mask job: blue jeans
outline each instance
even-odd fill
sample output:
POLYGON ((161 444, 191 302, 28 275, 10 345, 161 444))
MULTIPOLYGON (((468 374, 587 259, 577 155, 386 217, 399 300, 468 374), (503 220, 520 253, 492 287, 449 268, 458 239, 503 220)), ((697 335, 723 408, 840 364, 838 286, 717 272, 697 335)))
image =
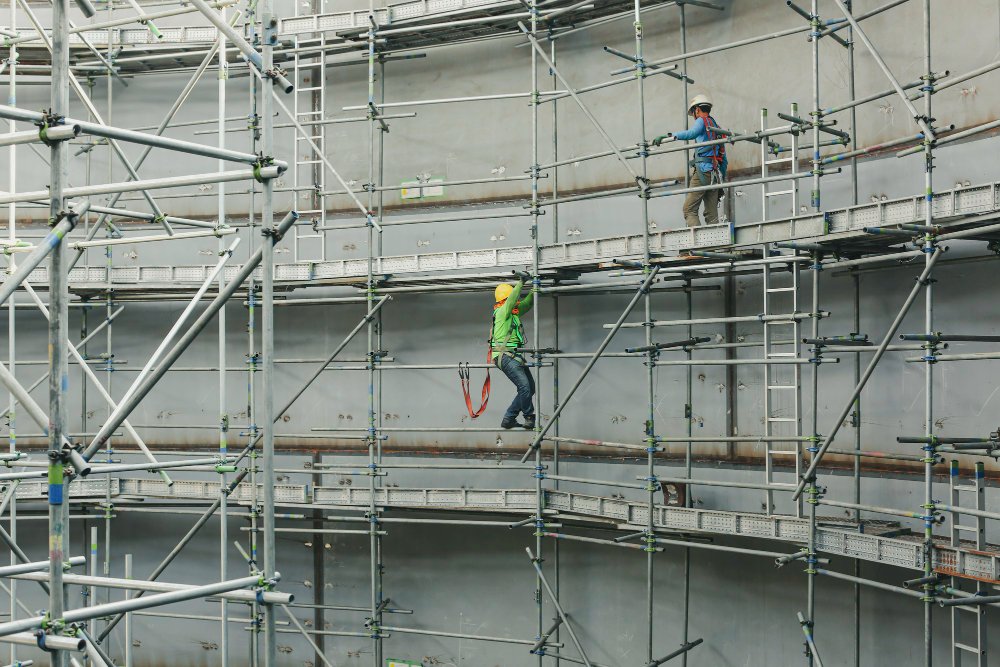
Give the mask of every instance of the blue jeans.
POLYGON ((516 419, 521 413, 530 421, 535 419, 535 415, 533 403, 533 397, 535 393, 535 386, 532 375, 525 364, 507 354, 498 357, 497 364, 500 369, 516 387, 517 393, 504 415, 504 419, 516 419))

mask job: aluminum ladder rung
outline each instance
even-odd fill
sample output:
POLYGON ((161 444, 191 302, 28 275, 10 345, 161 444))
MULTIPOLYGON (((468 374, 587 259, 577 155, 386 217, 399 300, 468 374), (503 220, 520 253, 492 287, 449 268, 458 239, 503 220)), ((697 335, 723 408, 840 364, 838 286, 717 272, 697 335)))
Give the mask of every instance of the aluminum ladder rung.
POLYGON ((953 487, 955 491, 972 492, 977 492, 980 490, 976 486, 966 485, 957 485, 953 487))
POLYGON ((323 112, 319 110, 315 111, 301 111, 294 114, 297 116, 313 116, 322 114, 323 112))
POLYGON ((766 192, 764 197, 772 197, 776 196, 789 195, 794 193, 796 191, 789 189, 791 190, 785 190, 766 192))
POLYGON ((770 417, 766 417, 768 422, 777 423, 791 423, 798 422, 796 418, 771 417, 770 417))
POLYGON ((792 162, 793 158, 789 157, 787 158, 779 158, 772 160, 768 160, 763 163, 767 165, 787 163, 792 162))
POLYGON ((302 161, 298 161, 294 164, 299 165, 304 165, 319 164, 323 161, 319 160, 306 160, 302 161))
POLYGON ((976 605, 958 605, 951 608, 960 611, 968 612, 977 615, 984 611, 982 606, 976 605))
POLYGON ((768 454, 775 455, 775 454, 782 455, 797 455, 799 451, 793 450, 768 450, 768 454))
POLYGON ((780 358, 792 358, 798 356, 796 352, 771 352, 765 356, 765 359, 780 358))
POLYGON ((975 647, 968 645, 955 642, 954 646, 955 648, 972 653, 979 655, 980 649, 977 647, 975 647))
POLYGON ((298 141, 303 141, 307 139, 309 139, 315 142, 320 141, 322 141, 323 137, 321 136, 313 136, 307 137, 301 136, 297 136, 296 139, 298 141))
POLYGON ((767 388, 769 390, 792 390, 797 389, 797 385, 768 385, 767 388))
POLYGON ((972 526, 959 524, 955 524, 951 527, 955 530, 958 530, 972 532, 978 532, 979 528, 976 526, 972 526))
POLYGON ((795 292, 797 288, 793 286, 788 287, 768 288, 766 291, 770 293, 795 292))
POLYGON ((322 238, 322 234, 314 234, 310 235, 298 235, 296 238, 300 240, 305 239, 318 238, 322 238))
POLYGON ((310 87, 301 87, 297 88, 297 91, 301 93, 302 92, 308 92, 319 91, 323 88, 317 86, 314 86, 310 87))
POLYGON ((322 210, 318 209, 300 209, 296 211, 298 212, 300 216, 304 215, 322 213, 322 210))

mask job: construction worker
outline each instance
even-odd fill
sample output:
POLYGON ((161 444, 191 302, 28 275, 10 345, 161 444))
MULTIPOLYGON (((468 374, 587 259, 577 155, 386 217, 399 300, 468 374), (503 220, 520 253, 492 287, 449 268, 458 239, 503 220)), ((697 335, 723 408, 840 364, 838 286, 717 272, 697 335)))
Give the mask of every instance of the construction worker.
POLYGON ((528 429, 534 429, 536 422, 533 400, 535 389, 534 381, 523 355, 518 349, 524 347, 525 341, 521 317, 530 310, 533 304, 533 296, 530 292, 523 300, 519 298, 525 281, 531 279, 529 274, 519 274, 519 279, 516 284, 500 283, 495 290, 495 302, 492 321, 492 334, 490 340, 492 361, 511 381, 518 391, 500 423, 502 428, 509 429, 519 426, 528 429), (516 420, 521 413, 525 419, 523 425, 516 420))
MULTIPOLYGON (((688 113, 696 120, 690 129, 656 137, 652 142, 654 146, 659 146, 665 140, 672 137, 682 141, 694 140, 699 143, 720 139, 724 136, 716 130, 720 127, 710 113, 713 105, 709 97, 701 93, 690 100, 688 113)), ((725 144, 710 145, 694 149, 694 158, 691 162, 691 186, 696 187, 725 182, 728 163, 725 144)), ((689 192, 682 206, 687 227, 698 227, 701 223, 699 217, 699 206, 703 201, 705 207, 704 216, 706 225, 719 224, 718 206, 724 189, 720 188, 689 192)))

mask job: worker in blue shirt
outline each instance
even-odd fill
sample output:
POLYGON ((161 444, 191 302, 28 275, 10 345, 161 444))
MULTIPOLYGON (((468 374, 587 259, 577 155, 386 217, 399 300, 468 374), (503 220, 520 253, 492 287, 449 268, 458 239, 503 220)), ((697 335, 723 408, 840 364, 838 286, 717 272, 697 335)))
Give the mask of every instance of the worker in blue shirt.
MULTIPOLYGON (((689 114, 696 120, 690 129, 656 137, 652 143, 657 146, 670 137, 682 141, 694 140, 699 143, 720 139, 724 136, 716 130, 720 126, 710 114, 713 104, 706 95, 698 94, 689 102, 689 114)), ((725 182, 728 163, 724 144, 694 148, 694 158, 691 162, 691 186, 696 187, 725 182)), ((699 217, 699 205, 704 202, 705 209, 704 213, 705 225, 719 224, 718 207, 723 190, 712 188, 688 193, 683 204, 684 217, 688 227, 698 227, 701 223, 699 217)))

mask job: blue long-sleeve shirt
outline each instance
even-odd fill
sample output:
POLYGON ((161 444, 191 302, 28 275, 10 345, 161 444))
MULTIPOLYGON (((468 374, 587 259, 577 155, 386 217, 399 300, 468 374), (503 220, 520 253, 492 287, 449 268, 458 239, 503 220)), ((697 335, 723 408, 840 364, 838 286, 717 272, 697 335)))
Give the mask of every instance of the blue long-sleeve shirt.
MULTIPOLYGON (((672 133, 677 140, 703 142, 724 138, 720 135, 710 137, 703 119, 699 117, 690 129, 672 133)), ((712 146, 705 146, 695 149, 696 163, 698 169, 703 172, 710 172, 714 169, 712 158, 725 144, 712 146)), ((724 179, 728 166, 728 157, 724 152, 719 167, 724 179)))

